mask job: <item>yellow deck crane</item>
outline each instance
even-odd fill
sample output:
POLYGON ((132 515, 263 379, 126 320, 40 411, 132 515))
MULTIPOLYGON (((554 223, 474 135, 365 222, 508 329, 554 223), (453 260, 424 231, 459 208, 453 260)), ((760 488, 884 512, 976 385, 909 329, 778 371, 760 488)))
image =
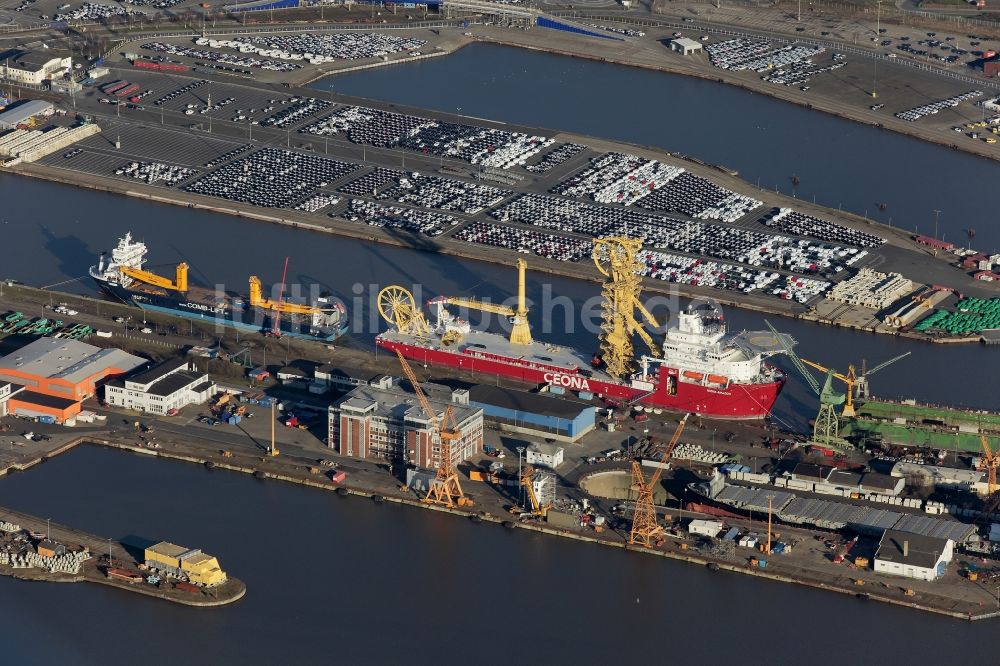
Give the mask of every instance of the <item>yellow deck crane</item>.
POLYGON ((262 291, 261 282, 257 276, 251 276, 249 281, 250 291, 249 298, 251 306, 271 310, 277 312, 288 314, 296 314, 309 315, 321 312, 320 309, 312 306, 287 302, 283 300, 279 301, 274 301, 266 299, 262 296, 262 291))
POLYGON ((594 240, 593 260, 599 271, 608 278, 602 287, 602 333, 600 337, 601 357, 608 373, 619 378, 628 375, 634 365, 633 335, 639 335, 649 348, 652 355, 658 357, 663 353, 635 316, 637 310, 643 320, 655 328, 659 328, 659 323, 639 300, 641 289, 641 271, 644 265, 635 257, 642 247, 642 240, 628 237, 608 237, 594 240))
POLYGON ((532 341, 530 326, 528 322, 528 309, 526 305, 525 284, 526 261, 519 258, 517 262, 518 274, 518 295, 516 308, 484 302, 469 298, 451 297, 446 297, 442 300, 447 304, 497 314, 507 317, 511 321, 512 327, 509 339, 511 344, 518 345, 529 345, 532 341))
POLYGON ((174 281, 151 272, 119 265, 118 269, 121 274, 141 282, 165 289, 185 293, 188 291, 188 264, 184 262, 177 264, 175 271, 175 279, 174 281))
POLYGON ((846 375, 825 367, 818 363, 805 359, 801 359, 803 363, 839 380, 846 385, 845 401, 842 411, 842 416, 848 418, 856 416, 856 411, 854 407, 854 399, 868 397, 868 386, 867 377, 909 355, 912 352, 906 352, 867 370, 863 366, 860 375, 853 364, 849 364, 848 371, 846 375))
POLYGON ((407 335, 424 336, 429 334, 430 329, 411 292, 402 286, 390 285, 379 291, 377 298, 377 304, 380 315, 399 332, 407 335))
POLYGON ((459 481, 457 470, 451 457, 452 446, 461 439, 461 433, 457 426, 452 408, 449 404, 445 410, 443 418, 439 417, 428 401, 413 371, 401 353, 396 350, 403 371, 415 392, 421 407, 431 423, 432 436, 439 441, 440 459, 435 477, 422 501, 426 503, 452 507, 464 507, 473 505, 471 498, 466 497, 459 481))
POLYGON ((658 523, 654 499, 654 492, 659 483, 663 471, 686 425, 689 414, 685 414, 679 423, 664 451, 661 461, 662 465, 657 466, 648 483, 644 477, 641 464, 636 460, 632 460, 632 489, 638 493, 633 512, 633 519, 628 541, 629 545, 639 545, 650 548, 659 546, 663 542, 664 528, 658 523))

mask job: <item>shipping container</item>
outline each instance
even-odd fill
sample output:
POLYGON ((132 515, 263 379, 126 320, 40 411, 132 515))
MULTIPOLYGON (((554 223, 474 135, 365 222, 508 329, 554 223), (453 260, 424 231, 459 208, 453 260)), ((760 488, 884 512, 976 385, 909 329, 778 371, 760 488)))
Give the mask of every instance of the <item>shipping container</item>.
POLYGON ((141 90, 141 85, 133 84, 115 91, 112 94, 117 97, 125 97, 133 94, 141 90))
POLYGON ((330 472, 330 476, 331 482, 339 484, 343 482, 346 478, 346 473, 342 470, 335 470, 330 472))
POLYGON ((56 420, 54 416, 48 415, 43 415, 38 417, 38 422, 44 424, 55 424, 56 420))

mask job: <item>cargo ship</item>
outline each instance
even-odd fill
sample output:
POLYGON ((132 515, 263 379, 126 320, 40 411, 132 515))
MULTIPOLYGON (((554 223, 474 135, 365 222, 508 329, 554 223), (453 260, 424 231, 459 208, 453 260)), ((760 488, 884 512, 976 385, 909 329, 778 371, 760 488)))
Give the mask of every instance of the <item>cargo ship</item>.
POLYGON ((112 251, 110 259, 103 252, 98 263, 90 268, 89 273, 103 292, 116 300, 146 310, 279 337, 284 336, 331 343, 348 331, 349 321, 345 307, 337 300, 319 296, 306 305, 284 301, 284 283, 278 301, 263 298, 260 280, 254 276, 249 279, 249 296, 188 285, 188 267, 186 263, 177 264, 174 280, 143 270, 147 249, 144 243, 135 241, 128 232, 112 251))
POLYGON ((768 415, 787 378, 782 371, 764 361, 794 342, 787 334, 782 342, 769 332, 730 334, 720 310, 713 304, 680 312, 666 331, 658 352, 638 358, 635 372, 617 377, 609 373, 600 353, 592 355, 549 343, 530 340, 530 332, 516 330, 527 323, 524 302, 524 261, 519 261, 520 274, 519 307, 515 309, 458 298, 436 298, 429 303, 436 310, 433 322, 427 322, 419 312, 411 294, 401 287, 388 287, 380 294, 379 309, 391 329, 376 337, 376 345, 418 362, 512 379, 549 388, 553 392, 577 391, 584 399, 596 396, 611 405, 673 410, 726 419, 759 419, 768 415), (515 330, 511 337, 475 330, 447 310, 446 305, 462 305, 510 316, 515 330))

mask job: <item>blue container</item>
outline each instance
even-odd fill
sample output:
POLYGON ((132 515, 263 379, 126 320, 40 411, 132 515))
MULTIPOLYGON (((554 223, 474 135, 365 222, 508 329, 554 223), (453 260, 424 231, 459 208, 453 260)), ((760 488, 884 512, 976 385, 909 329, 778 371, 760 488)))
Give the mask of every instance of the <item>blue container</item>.
POLYGON ((38 417, 38 422, 45 424, 55 424, 56 422, 55 417, 48 415, 43 415, 38 417))
POLYGON ((758 562, 758 568, 762 568, 760 569, 766 568, 767 564, 767 561, 761 558, 758 562))
POLYGON ((549 392, 556 395, 565 395, 565 388, 558 386, 549 386, 549 392))
POLYGON ((581 391, 578 395, 581 400, 589 401, 593 399, 593 395, 591 392, 581 391))

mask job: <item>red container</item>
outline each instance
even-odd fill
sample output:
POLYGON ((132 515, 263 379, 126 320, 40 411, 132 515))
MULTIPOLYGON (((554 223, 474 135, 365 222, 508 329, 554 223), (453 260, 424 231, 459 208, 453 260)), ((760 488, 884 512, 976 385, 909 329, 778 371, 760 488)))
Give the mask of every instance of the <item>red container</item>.
POLYGON ((178 581, 174 583, 174 588, 182 591, 197 594, 201 593, 201 589, 195 585, 187 582, 178 581))
POLYGON ((117 97, 126 97, 140 91, 141 87, 137 84, 133 84, 112 93, 117 97))
POLYGON ((335 470, 330 472, 330 476, 331 482, 338 484, 343 482, 346 478, 346 473, 341 470, 335 470))
POLYGON ((144 69, 159 71, 160 69, 160 65, 156 63, 146 60, 141 60, 137 59, 132 61, 132 65, 137 68, 144 69))

